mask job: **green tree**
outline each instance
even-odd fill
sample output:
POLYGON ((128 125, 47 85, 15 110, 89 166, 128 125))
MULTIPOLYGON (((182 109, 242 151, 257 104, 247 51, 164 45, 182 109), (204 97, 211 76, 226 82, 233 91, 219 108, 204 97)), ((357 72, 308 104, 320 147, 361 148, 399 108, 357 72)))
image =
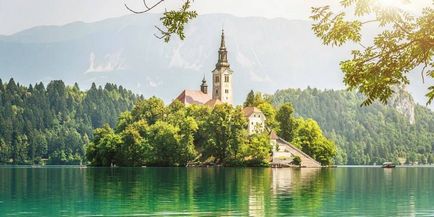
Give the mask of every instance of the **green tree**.
POLYGON ((301 148, 303 152, 304 152, 319 162, 323 165, 330 165, 332 162, 336 154, 336 147, 334 143, 326 138, 323 134, 318 124, 314 120, 310 119, 304 120, 300 118, 296 120, 298 126, 295 133, 293 144, 301 148))
POLYGON ((244 105, 244 107, 256 106, 255 103, 255 94, 253 90, 251 90, 248 94, 245 101, 243 105, 244 105))
POLYGON ((0 162, 9 162, 10 156, 10 147, 8 147, 8 146, 4 141, 4 140, 0 138, 0 162))
POLYGON ((285 104, 281 106, 277 112, 276 117, 276 119, 279 125, 278 135, 285 140, 290 142, 293 141, 295 128, 296 128, 293 115, 294 110, 291 103, 285 103, 285 104))
POLYGON ((131 113, 132 116, 134 121, 136 121, 142 119, 146 121, 149 125, 153 125, 154 124, 159 120, 163 118, 166 113, 166 109, 163 101, 160 99, 156 97, 151 97, 151 98, 143 100, 139 100, 135 105, 131 113))
POLYGON ((192 119, 186 121, 186 127, 190 128, 190 132, 185 137, 180 134, 186 132, 181 132, 180 128, 174 126, 166 122, 159 121, 151 127, 150 132, 149 142, 153 148, 151 165, 168 166, 185 166, 187 163, 195 158, 197 154, 194 148, 192 134, 196 129, 197 125, 196 126, 192 119))
MULTIPOLYGON (((395 86, 403 84, 409 84, 408 74, 420 66, 422 69, 421 74, 423 78, 427 76, 434 79, 434 64, 433 60, 434 52, 434 25, 432 25, 434 17, 434 10, 430 7, 425 7, 417 17, 398 7, 385 6, 381 0, 342 0, 339 12, 333 12, 329 6, 317 7, 312 8, 312 18, 315 22, 312 26, 314 33, 322 40, 325 45, 331 45, 340 46, 349 41, 360 44, 363 49, 351 51, 352 59, 342 61, 340 67, 344 74, 344 82, 350 90, 355 89, 367 96, 362 105, 369 105, 375 100, 379 100, 384 103, 393 95, 395 86), (366 46, 361 44, 362 38, 361 32, 364 26, 373 23, 377 24, 381 32, 374 37, 372 45, 366 46), (347 13, 352 12, 356 19, 348 19, 347 13)), ((434 86, 430 86, 427 95, 429 105, 434 99, 434 86)))
POLYGON ((87 157, 93 166, 110 166, 116 163, 115 158, 117 152, 117 148, 122 141, 120 137, 114 133, 114 131, 106 124, 101 128, 95 129, 94 136, 94 140, 86 148, 86 153, 87 157))
POLYGON ((260 134, 254 134, 249 137, 249 141, 247 146, 246 149, 245 164, 249 166, 265 166, 269 165, 271 155, 272 147, 270 141, 269 135, 266 133, 262 133, 260 134))
POLYGON ((85 145, 93 136, 93 128, 101 127, 105 122, 113 127, 121 112, 132 109, 134 103, 139 97, 121 87, 111 84, 107 84, 103 87, 93 84, 89 91, 80 91, 78 85, 67 86, 61 81, 51 81, 45 89, 43 82, 25 87, 11 79, 6 85, 2 85, 0 93, 0 140, 3 140, 8 148, 8 157, 0 160, 9 164, 9 159, 14 159, 12 163, 41 163, 45 159, 49 159, 48 163, 64 164, 69 163, 78 163, 85 155, 85 145))
POLYGON ((279 124, 277 120, 276 119, 276 111, 274 107, 269 102, 264 100, 263 102, 258 105, 257 104, 257 108, 261 110, 265 116, 266 118, 265 124, 268 129, 278 131, 279 127, 279 124))
POLYGON ((145 120, 140 120, 126 127, 126 128, 120 135, 122 140, 120 144, 117 149, 116 161, 117 165, 122 166, 132 166, 136 167, 146 165, 150 160, 150 154, 151 156, 153 147, 151 146, 151 142, 149 142, 149 128, 150 128, 145 120))
POLYGON ((206 151, 205 156, 213 156, 216 158, 216 162, 227 165, 234 165, 239 164, 243 161, 242 150, 247 141, 247 121, 240 108, 232 108, 230 105, 225 104, 221 105, 218 105, 214 108, 203 126, 206 133, 206 145, 205 149, 206 151))

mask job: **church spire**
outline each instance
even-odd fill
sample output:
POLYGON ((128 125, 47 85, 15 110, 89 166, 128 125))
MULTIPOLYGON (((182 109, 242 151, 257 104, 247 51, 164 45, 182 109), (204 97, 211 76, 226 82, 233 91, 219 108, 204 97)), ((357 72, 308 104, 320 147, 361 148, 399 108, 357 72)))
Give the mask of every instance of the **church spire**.
POLYGON ((221 49, 225 49, 225 44, 224 33, 224 29, 222 29, 221 40, 220 50, 221 49))
POLYGON ((208 92, 207 93, 208 86, 206 82, 206 81, 205 74, 202 80, 202 83, 200 87, 202 93, 207 94, 208 92))
POLYGON ((216 68, 228 67, 230 66, 228 62, 227 56, 227 52, 226 48, 225 43, 224 29, 222 29, 221 40, 221 44, 218 53, 219 53, 218 60, 217 65, 216 63, 216 68))

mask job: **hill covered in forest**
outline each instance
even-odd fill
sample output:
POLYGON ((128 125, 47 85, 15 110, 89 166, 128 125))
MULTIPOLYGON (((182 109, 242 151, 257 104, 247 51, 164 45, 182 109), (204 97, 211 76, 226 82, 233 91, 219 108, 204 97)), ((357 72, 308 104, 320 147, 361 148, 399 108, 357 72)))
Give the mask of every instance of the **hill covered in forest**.
POLYGON ((304 90, 298 89, 290 89, 280 90, 268 97, 275 106, 288 102, 293 104, 296 115, 316 120, 327 137, 336 142, 338 147, 337 164, 377 164, 389 161, 412 163, 433 163, 434 141, 434 112, 420 105, 415 104, 411 96, 405 91, 399 91, 390 101, 388 105, 377 103, 364 107, 360 106, 364 98, 361 94, 339 90, 321 90, 309 88, 304 90))
MULTIPOLYGON (((77 162, 85 158, 85 146, 93 137, 93 130, 102 126, 107 122, 113 129, 121 112, 131 110, 135 102, 141 97, 122 87, 112 84, 107 84, 103 87, 92 84, 91 88, 86 91, 80 90, 77 84, 72 86, 66 86, 63 81, 52 81, 46 85, 39 83, 28 86, 23 86, 11 79, 8 83, 0 81, 0 163, 28 164, 40 163, 42 159, 47 159, 48 163, 63 164, 77 162)), ((360 107, 363 96, 353 92, 330 90, 321 90, 308 88, 304 90, 298 89, 279 90, 274 94, 267 97, 277 108, 284 103, 289 102, 293 104, 296 116, 313 119, 318 122, 325 135, 338 145, 338 153, 335 164, 365 164, 380 163, 391 160, 412 163, 433 163, 434 139, 434 111, 415 103, 407 92, 401 91, 394 97, 388 105, 376 103, 366 107, 360 107)))
POLYGON ((3 83, 0 79, 0 163, 27 164, 41 163, 42 159, 47 159, 50 164, 67 164, 81 161, 85 156, 85 146, 93 136, 93 129, 101 126, 106 123, 113 127, 121 112, 132 109, 134 103, 139 96, 124 88, 113 84, 107 84, 103 87, 93 84, 88 91, 81 91, 77 84, 73 86, 65 86, 64 81, 52 81, 46 86, 42 83, 27 86, 23 86, 11 79, 8 83, 3 83))

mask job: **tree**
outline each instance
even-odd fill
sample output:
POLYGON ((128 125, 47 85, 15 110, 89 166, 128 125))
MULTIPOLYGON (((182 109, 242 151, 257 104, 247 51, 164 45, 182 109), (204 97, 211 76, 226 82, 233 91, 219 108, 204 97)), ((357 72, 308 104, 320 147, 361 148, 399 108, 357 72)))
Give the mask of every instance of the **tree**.
POLYGON ((149 125, 155 124, 159 119, 163 118, 166 113, 166 109, 163 101, 160 99, 156 97, 151 97, 151 98, 143 100, 139 100, 135 105, 131 113, 133 120, 136 121, 142 119, 146 121, 149 125))
POLYGON ((249 141, 247 146, 246 149, 245 164, 249 166, 265 166, 269 165, 271 153, 272 151, 272 144, 271 146, 269 135, 266 133, 262 133, 258 134, 254 134, 249 137, 249 141))
POLYGON ((293 116, 292 116, 294 111, 291 103, 286 103, 280 107, 276 115, 276 119, 279 125, 279 128, 278 135, 285 140, 290 142, 293 141, 295 128, 296 128, 293 116))
POLYGON ((153 148, 152 149, 152 158, 150 165, 169 166, 185 166, 187 163, 195 158, 197 154, 194 148, 193 140, 192 135, 192 131, 196 130, 196 126, 191 121, 190 123, 191 119, 187 121, 190 128, 190 132, 185 136, 180 135, 185 132, 183 132, 177 127, 173 126, 173 125, 163 121, 159 121, 151 127, 150 132, 149 142, 153 148))
POLYGON ((240 108, 232 108, 229 104, 216 105, 205 122, 203 127, 206 133, 205 155, 208 156, 212 156, 216 158, 216 162, 226 165, 234 165, 241 164, 243 159, 242 150, 247 141, 247 121, 240 108))
POLYGON ((152 144, 149 140, 149 128, 150 128, 145 120, 140 120, 130 125, 128 125, 124 131, 120 134, 121 140, 120 145, 117 146, 116 163, 120 166, 130 166, 137 167, 145 165, 149 163, 152 152, 153 147, 150 145, 152 144))
POLYGON ((0 149, 0 152, 7 152, 0 159, 0 163, 10 163, 10 158, 14 164, 30 163, 39 164, 44 159, 49 159, 48 163, 62 164, 77 163, 85 157, 85 146, 93 136, 93 128, 103 127, 103 123, 107 123, 112 127, 121 112, 132 109, 134 103, 138 97, 129 91, 112 84, 106 84, 104 89, 93 84, 89 91, 80 91, 78 85, 67 86, 61 81, 53 81, 49 83, 46 90, 42 82, 28 87, 22 86, 10 79, 9 83, 4 86, 0 92, 0 138, 5 144, 5 148, 0 149))
POLYGON ((269 102, 264 100, 264 101, 257 106, 258 109, 262 111, 266 118, 265 123, 266 127, 270 130, 278 130, 279 128, 279 124, 276 119, 276 111, 274 107, 269 102))
MULTIPOLYGON (((336 13, 331 10, 330 6, 316 7, 312 8, 312 18, 315 22, 312 26, 315 35, 321 39, 325 45, 340 46, 349 41, 360 44, 363 49, 351 51, 352 59, 341 61, 340 66, 344 74, 344 82, 350 90, 356 89, 367 97, 361 105, 370 105, 375 99, 385 103, 393 95, 395 86, 409 84, 408 74, 420 66, 422 78, 429 77, 434 79, 434 64, 433 60, 434 52, 434 24, 434 8, 425 7, 418 17, 411 16, 408 12, 397 7, 386 7, 381 0, 344 0, 340 2, 343 12, 336 13), (374 23, 383 31, 374 37, 372 45, 367 46, 361 44, 362 38, 362 27, 374 23), (354 12, 355 20, 348 20, 345 10, 354 12), (373 17, 369 20, 362 20, 367 17, 373 17)), ((429 105, 434 99, 434 86, 429 86, 427 95, 429 105)))
POLYGON ((4 140, 0 138, 0 162, 8 162, 10 158, 10 147, 8 147, 8 146, 4 141, 4 140))
POLYGON ((91 163, 92 165, 97 166, 110 166, 116 163, 115 158, 118 152, 117 148, 122 141, 120 137, 114 133, 114 131, 106 124, 101 128, 95 129, 94 136, 94 140, 87 146, 86 151, 87 158, 91 163))
POLYGON ((256 106, 255 105, 255 94, 253 90, 251 90, 248 94, 245 101, 243 105, 244 105, 244 107, 256 106))
POLYGON ((319 162, 323 165, 330 165, 332 162, 336 154, 336 147, 334 143, 326 138, 323 134, 317 122, 311 119, 304 120, 300 118, 296 120, 298 122, 294 137, 293 144, 301 148, 303 152, 304 152, 319 162))
POLYGON ((428 155, 427 163, 431 165, 432 164, 434 163, 434 156, 432 153, 428 155))

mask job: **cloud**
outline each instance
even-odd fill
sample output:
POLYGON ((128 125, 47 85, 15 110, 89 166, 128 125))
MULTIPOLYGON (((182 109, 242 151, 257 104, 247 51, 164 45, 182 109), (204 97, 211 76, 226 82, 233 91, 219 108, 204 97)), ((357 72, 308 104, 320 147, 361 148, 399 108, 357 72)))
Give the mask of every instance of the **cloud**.
POLYGON ((155 88, 161 85, 163 83, 160 81, 156 81, 151 78, 148 76, 146 77, 147 85, 150 87, 155 88))
POLYGON ((121 52, 116 53, 112 54, 106 54, 103 60, 104 61, 99 62, 96 60, 96 56, 94 52, 90 53, 89 65, 88 69, 84 72, 86 73, 99 72, 109 72, 117 70, 124 70, 125 68, 124 60, 121 57, 121 52))

